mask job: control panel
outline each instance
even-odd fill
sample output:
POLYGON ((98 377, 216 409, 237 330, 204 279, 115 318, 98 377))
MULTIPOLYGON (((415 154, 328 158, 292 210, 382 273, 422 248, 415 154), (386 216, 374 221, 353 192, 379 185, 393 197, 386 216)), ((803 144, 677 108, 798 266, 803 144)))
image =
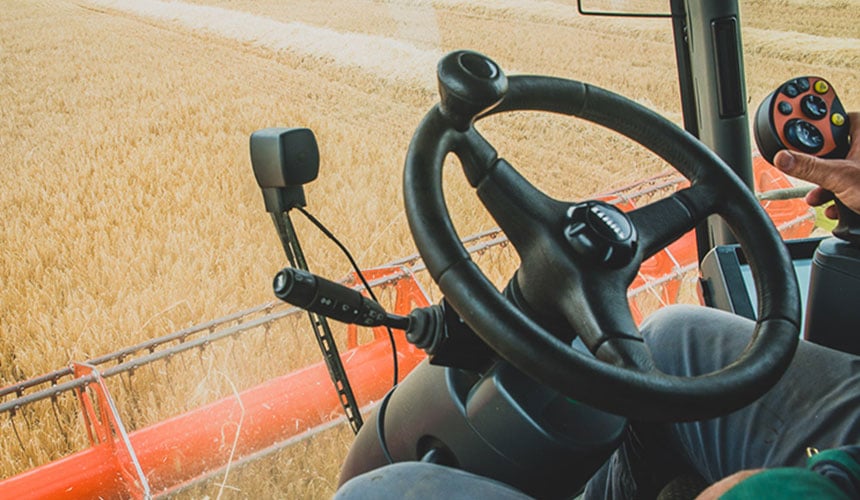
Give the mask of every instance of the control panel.
POLYGON ((789 149, 827 158, 844 158, 850 145, 848 115, 833 88, 825 79, 813 76, 805 76, 792 79, 784 83, 764 99, 756 112, 754 132, 759 151, 770 162, 780 149, 789 149))

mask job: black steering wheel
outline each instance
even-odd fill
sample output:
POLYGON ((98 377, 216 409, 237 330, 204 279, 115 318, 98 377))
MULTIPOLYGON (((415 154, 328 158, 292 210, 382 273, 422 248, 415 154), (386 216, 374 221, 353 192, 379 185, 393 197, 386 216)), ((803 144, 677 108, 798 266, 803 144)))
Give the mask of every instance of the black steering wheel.
POLYGON ((692 136, 655 113, 617 94, 576 81, 541 76, 506 76, 493 61, 472 51, 458 51, 445 56, 437 66, 441 103, 433 107, 416 130, 405 161, 404 190, 407 216, 412 235, 433 279, 460 316, 497 354, 526 374, 572 398, 604 410, 639 420, 676 421, 710 418, 733 411, 754 401, 776 383, 790 362, 798 341, 800 299, 788 252, 769 218, 751 193, 720 158, 692 136), (657 370, 634 321, 627 300, 627 290, 642 261, 673 242, 711 214, 719 214, 726 220, 743 248, 752 269, 758 295, 758 319, 752 340, 738 360, 716 372, 693 378, 670 376, 657 370), (529 183, 474 129, 474 121, 491 114, 517 110, 540 110, 576 116, 623 134, 657 154, 689 179, 692 186, 627 214, 600 201, 570 202, 554 200, 529 183), (519 254, 522 263, 504 296, 469 257, 454 228, 442 195, 442 163, 451 151, 459 158, 468 180, 519 254), (569 344, 578 335, 594 356, 577 350, 569 344))

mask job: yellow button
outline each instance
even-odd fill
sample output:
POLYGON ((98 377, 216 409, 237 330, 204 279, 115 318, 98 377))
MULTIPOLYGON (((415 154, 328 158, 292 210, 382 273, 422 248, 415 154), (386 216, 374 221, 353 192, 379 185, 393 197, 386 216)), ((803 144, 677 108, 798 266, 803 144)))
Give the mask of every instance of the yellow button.
POLYGON ((834 113, 831 117, 831 121, 833 125, 839 127, 843 126, 845 122, 845 118, 842 114, 838 113, 834 113))
POLYGON ((829 85, 825 81, 821 80, 818 80, 814 85, 814 89, 817 93, 822 94, 826 93, 829 89, 829 85))

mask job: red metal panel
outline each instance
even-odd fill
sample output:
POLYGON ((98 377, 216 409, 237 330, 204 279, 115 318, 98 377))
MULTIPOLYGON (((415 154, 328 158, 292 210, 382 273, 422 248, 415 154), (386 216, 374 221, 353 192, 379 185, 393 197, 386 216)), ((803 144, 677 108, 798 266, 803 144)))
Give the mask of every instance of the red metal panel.
MULTIPOLYGON (((272 445, 337 417, 340 407, 334 387, 330 387, 324 362, 272 380, 241 393, 131 433, 129 437, 145 475, 154 493, 162 492, 225 465, 233 454, 234 460, 272 445)), ((59 460, 28 471, 0 482, 0 498, 33 499, 127 498, 131 492, 123 479, 111 443, 97 445, 59 460)), ((390 346, 386 339, 361 346, 343 354, 346 368, 357 391, 356 395, 361 405, 380 399, 390 387, 392 372, 390 346)), ((423 352, 409 345, 401 332, 396 332, 401 373, 408 373, 424 356, 423 352)))

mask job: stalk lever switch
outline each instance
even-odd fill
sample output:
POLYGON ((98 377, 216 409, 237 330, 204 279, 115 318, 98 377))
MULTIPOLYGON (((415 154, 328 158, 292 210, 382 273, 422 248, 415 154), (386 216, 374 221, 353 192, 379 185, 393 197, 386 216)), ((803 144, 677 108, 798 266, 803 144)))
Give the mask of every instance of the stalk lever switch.
POLYGON ((380 305, 353 289, 302 270, 291 268, 285 268, 276 275, 273 282, 274 293, 280 299, 295 306, 341 322, 369 326, 379 326, 387 324, 386 313, 380 305))

